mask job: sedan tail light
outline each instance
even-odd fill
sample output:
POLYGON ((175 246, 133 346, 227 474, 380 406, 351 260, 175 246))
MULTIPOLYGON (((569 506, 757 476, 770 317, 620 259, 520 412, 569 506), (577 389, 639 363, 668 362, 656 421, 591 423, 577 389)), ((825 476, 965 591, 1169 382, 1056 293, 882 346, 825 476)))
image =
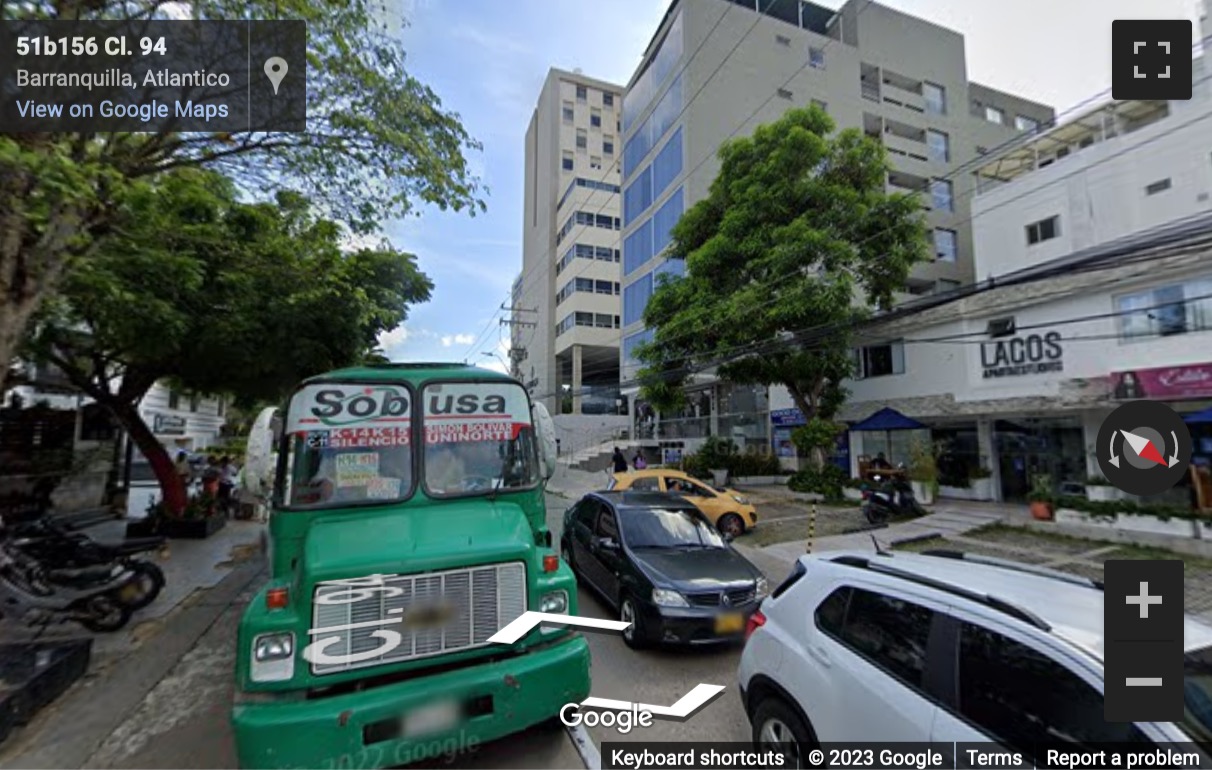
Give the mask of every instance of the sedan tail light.
POLYGON ((753 634, 755 630, 765 624, 766 618, 762 612, 758 610, 751 615, 748 620, 744 636, 746 640, 753 634))

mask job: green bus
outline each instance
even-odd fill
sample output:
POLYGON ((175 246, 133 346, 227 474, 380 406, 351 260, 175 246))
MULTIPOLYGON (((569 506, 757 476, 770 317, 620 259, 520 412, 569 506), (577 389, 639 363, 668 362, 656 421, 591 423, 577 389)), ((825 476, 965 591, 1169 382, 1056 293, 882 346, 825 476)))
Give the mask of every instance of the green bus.
POLYGON ((541 625, 510 646, 487 640, 526 611, 576 614, 576 580, 551 545, 543 488, 554 469, 556 449, 551 418, 517 381, 498 373, 466 365, 416 363, 351 368, 308 379, 294 393, 272 426, 276 455, 268 539, 269 579, 246 608, 239 629, 233 726, 242 768, 385 768, 448 755, 558 718, 560 707, 589 697, 589 647, 582 635, 563 625, 541 625))

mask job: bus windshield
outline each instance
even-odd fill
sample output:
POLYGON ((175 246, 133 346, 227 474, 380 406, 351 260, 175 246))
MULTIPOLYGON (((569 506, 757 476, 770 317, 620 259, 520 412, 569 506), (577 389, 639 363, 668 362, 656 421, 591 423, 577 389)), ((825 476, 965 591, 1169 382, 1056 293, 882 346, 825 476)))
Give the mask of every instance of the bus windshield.
POLYGON ((442 383, 426 385, 422 393, 425 443, 424 460, 424 487, 428 495, 439 498, 485 494, 500 490, 529 488, 537 484, 540 476, 536 440, 526 393, 518 384, 507 382, 482 382, 478 383, 442 383))
POLYGON ((325 383, 306 386, 291 399, 287 423, 289 438, 286 472, 279 485, 278 496, 288 507, 309 509, 346 506, 351 504, 401 501, 410 494, 413 487, 411 435, 412 408, 410 391, 402 385, 382 384, 325 383))

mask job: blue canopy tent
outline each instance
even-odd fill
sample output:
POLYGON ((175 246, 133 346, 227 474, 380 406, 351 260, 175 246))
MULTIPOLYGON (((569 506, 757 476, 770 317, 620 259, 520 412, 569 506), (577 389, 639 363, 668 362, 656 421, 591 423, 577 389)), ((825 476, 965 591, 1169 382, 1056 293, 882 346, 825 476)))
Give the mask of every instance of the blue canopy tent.
MULTIPOLYGON (((851 432, 884 432, 883 451, 887 460, 893 464, 908 461, 908 442, 902 442, 903 446, 894 447, 892 436, 894 432, 905 431, 928 430, 928 426, 889 407, 886 407, 850 427, 851 432)), ((879 441, 869 441, 864 437, 861 454, 874 457, 880 450, 879 441)))

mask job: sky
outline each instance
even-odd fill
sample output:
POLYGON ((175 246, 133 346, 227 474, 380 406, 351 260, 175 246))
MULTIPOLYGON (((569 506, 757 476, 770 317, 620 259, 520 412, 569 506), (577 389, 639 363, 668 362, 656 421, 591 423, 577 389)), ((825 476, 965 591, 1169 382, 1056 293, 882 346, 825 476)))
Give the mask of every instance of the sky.
MULTIPOLYGON (((416 254, 421 268, 436 284, 431 300, 412 309, 408 321, 379 340, 392 361, 464 361, 504 371, 509 329, 499 324, 512 282, 521 269, 525 131, 549 67, 583 71, 588 76, 625 85, 670 3, 666 0, 399 0, 408 25, 401 31, 410 72, 434 89, 446 108, 459 114, 466 129, 484 148, 468 153, 469 166, 486 187, 487 212, 474 216, 422 208, 420 216, 387 224, 385 233, 397 247, 416 254)), ((1199 0, 878 0, 883 4, 955 30, 965 35, 969 79, 1054 106, 1063 120, 1066 110, 1110 88, 1110 32, 1113 19, 1192 19, 1198 32, 1199 0)), ((837 9, 842 0, 816 0, 818 4, 837 9)))

